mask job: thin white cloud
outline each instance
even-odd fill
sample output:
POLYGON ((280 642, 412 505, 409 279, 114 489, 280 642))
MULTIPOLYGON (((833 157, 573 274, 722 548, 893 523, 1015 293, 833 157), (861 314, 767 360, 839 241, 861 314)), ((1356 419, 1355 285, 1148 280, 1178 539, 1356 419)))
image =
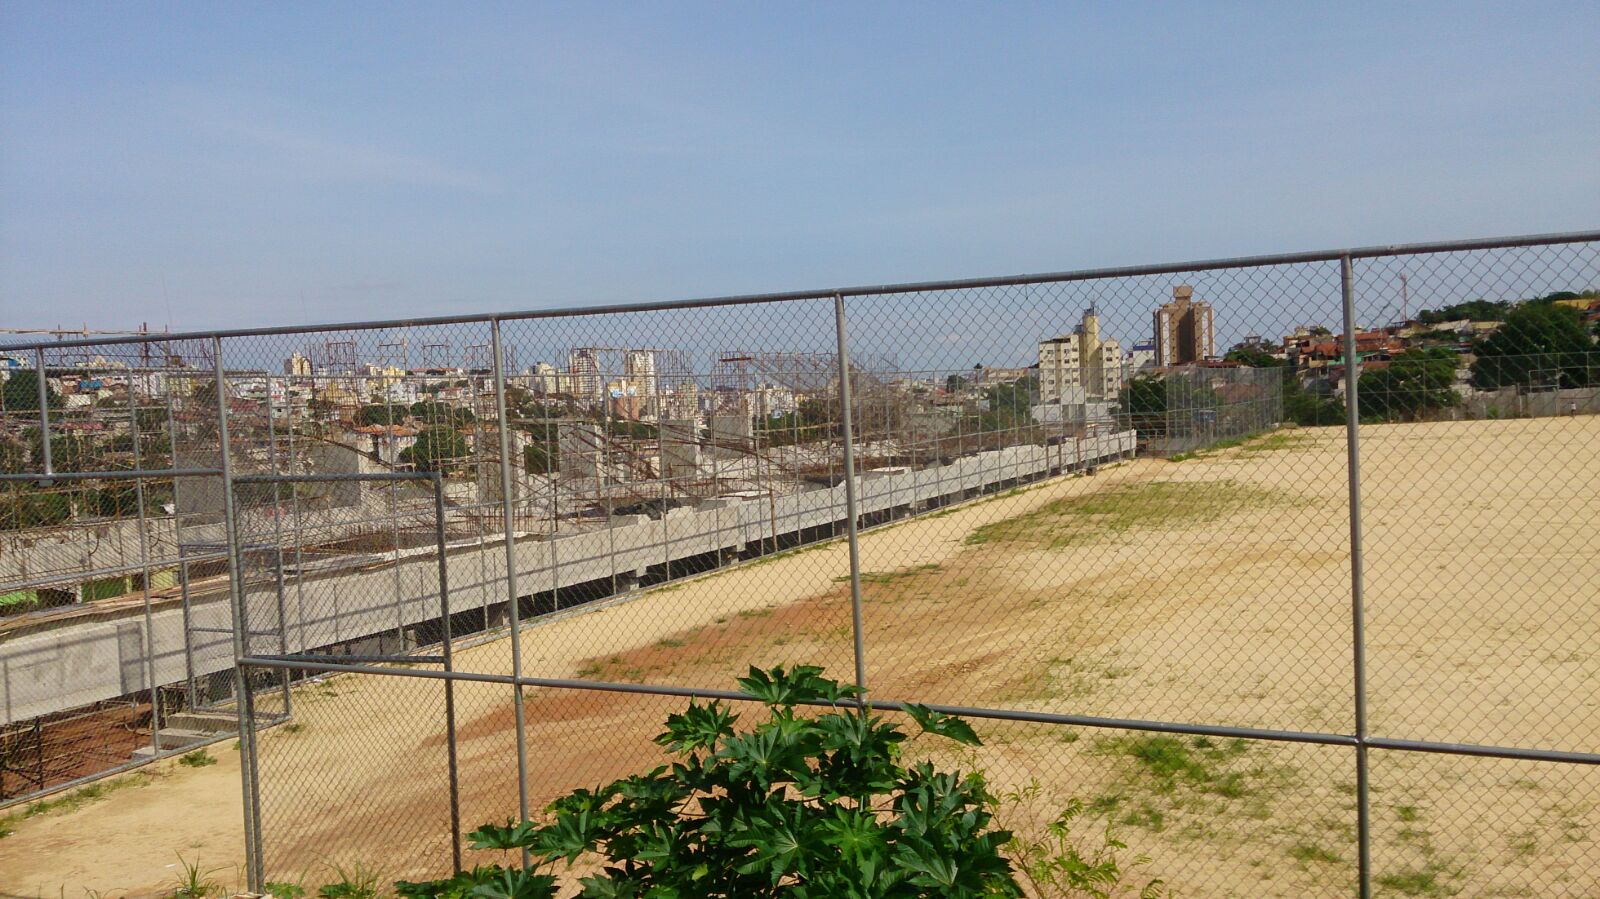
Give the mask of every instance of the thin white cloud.
POLYGON ((235 120, 220 123, 224 133, 246 141, 278 157, 280 161, 320 180, 343 181, 450 188, 484 192, 491 187, 490 181, 481 175, 432 160, 372 146, 328 138, 273 125, 235 120))

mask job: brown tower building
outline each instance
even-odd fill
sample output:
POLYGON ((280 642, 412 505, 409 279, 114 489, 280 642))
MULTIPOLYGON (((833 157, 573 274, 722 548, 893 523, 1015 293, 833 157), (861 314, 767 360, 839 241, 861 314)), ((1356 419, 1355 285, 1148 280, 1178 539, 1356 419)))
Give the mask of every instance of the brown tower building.
POLYGON ((1193 300, 1193 288, 1188 285, 1180 285, 1173 288, 1173 301, 1159 307, 1153 315, 1155 350, 1155 364, 1160 367, 1178 365, 1202 361, 1215 355, 1213 319, 1213 310, 1209 303, 1193 300))

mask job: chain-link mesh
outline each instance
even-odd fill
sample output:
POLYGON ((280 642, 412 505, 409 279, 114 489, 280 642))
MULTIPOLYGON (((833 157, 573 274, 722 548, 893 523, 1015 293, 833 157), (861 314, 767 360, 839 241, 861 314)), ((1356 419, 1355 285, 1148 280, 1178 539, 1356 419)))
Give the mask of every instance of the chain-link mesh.
MULTIPOLYGON (((184 469, 188 475, 5 482, 0 500, 0 669, 6 677, 0 792, 18 798, 128 761, 236 730, 241 703, 251 708, 255 746, 163 772, 140 791, 162 822, 124 874, 154 883, 185 845, 232 863, 255 841, 264 879, 316 885, 358 874, 414 879, 501 858, 460 848, 459 833, 661 761, 651 738, 683 700, 648 690, 727 689, 748 666, 815 664, 848 681, 859 667, 873 698, 969 708, 986 746, 935 761, 983 770, 1018 833, 1034 833, 1075 803, 1074 845, 1105 848, 1108 827, 1131 886, 1158 879, 1178 895, 1352 895, 1366 876, 1375 895, 1589 895, 1599 889, 1594 778, 1600 444, 1600 243, 1582 240, 1388 254, 1326 254, 1279 260, 597 312, 45 348, 51 472, 184 469), (236 829, 253 759, 251 837, 182 815, 184 804, 211 802, 236 829), (247 697, 236 696, 234 629, 248 658, 247 697)), ((45 472, 35 352, 18 353, 0 408, 0 459, 6 472, 45 472)), ((124 888, 8 850, 0 882, 124 888)), ((5 846, 37 847, 89 819, 41 810, 5 846)))

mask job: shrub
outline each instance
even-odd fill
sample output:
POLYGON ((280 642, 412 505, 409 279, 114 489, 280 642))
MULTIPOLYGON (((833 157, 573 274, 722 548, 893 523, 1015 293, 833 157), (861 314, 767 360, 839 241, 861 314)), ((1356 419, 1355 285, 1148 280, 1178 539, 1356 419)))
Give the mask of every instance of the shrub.
MULTIPOLYGON (((824 678, 820 667, 755 669, 739 681, 744 692, 765 704, 768 717, 747 730, 736 730, 738 716, 720 702, 690 704, 684 713, 671 715, 656 742, 678 757, 675 763, 592 790, 579 790, 550 804, 548 822, 484 826, 470 835, 474 848, 530 852, 533 868, 480 867, 441 881, 397 884, 397 892, 408 899, 474 897, 540 899, 556 895, 556 878, 539 870, 563 862, 594 861, 600 872, 579 878, 587 897, 936 897, 1021 896, 1010 864, 1000 852, 1012 835, 992 825, 993 799, 979 775, 939 772, 929 762, 901 766, 901 745, 908 735, 867 708, 840 707, 859 696, 859 689, 824 678), (796 706, 821 702, 835 707, 820 714, 797 714, 796 706)), ((968 723, 915 705, 906 710, 922 731, 973 746, 980 742, 968 723)))

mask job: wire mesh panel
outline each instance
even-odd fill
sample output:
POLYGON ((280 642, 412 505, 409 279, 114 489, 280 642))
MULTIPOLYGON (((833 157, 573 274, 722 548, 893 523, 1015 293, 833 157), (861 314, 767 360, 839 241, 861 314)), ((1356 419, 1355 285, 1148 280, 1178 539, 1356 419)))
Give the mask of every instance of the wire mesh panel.
POLYGON ((837 398, 838 378, 831 303, 813 301, 506 321, 503 340, 528 367, 508 377, 509 413, 521 452, 513 457, 515 483, 527 492, 513 501, 518 525, 545 539, 519 541, 518 593, 533 597, 532 613, 566 612, 607 597, 636 598, 641 591, 745 562, 713 581, 688 581, 583 616, 539 623, 524 633, 525 675, 722 687, 751 663, 811 663, 850 666, 849 608, 838 603, 805 602, 828 593, 849 568, 842 546, 778 557, 842 532, 845 510, 837 398))
MULTIPOLYGON (((341 675, 304 679, 294 688, 294 720, 259 733, 264 879, 316 888, 365 870, 388 882, 448 875, 452 864, 451 791, 443 681, 394 677, 341 675)), ((515 813, 515 768, 471 754, 465 768, 473 788, 511 794, 512 804, 495 809, 494 821, 515 813)), ((477 690, 457 686, 458 705, 469 722, 482 699, 477 690)))
POLYGON ((1600 468, 1600 418, 1582 412, 1600 386, 1592 381, 1593 326, 1568 299, 1600 283, 1600 247, 1582 244, 1365 260, 1358 266, 1360 391, 1367 535, 1367 596, 1373 638, 1369 658, 1374 727, 1394 736, 1578 750, 1593 749, 1600 738, 1600 713, 1588 702, 1597 668, 1592 654, 1600 612, 1600 468), (1397 318, 1415 322, 1390 334, 1381 328, 1397 318))
POLYGON ((1600 843, 1594 836, 1600 828, 1600 772, 1591 766, 1415 753, 1379 752, 1373 756, 1373 875, 1377 895, 1554 896, 1588 896, 1600 891, 1600 843))
POLYGON ((1284 411, 1285 390, 1302 391, 1277 346, 1255 336, 1338 324, 1337 277, 1329 264, 1314 264, 855 298, 848 303, 851 349, 931 359, 920 368, 883 378, 912 382, 898 402, 944 412, 956 441, 947 454, 900 467, 863 471, 863 492, 900 481, 910 484, 905 511, 968 501, 968 505, 864 536, 862 559, 869 681, 875 690, 953 704, 1318 730, 1350 729, 1350 641, 1344 436, 1341 427, 1299 426, 1284 411))
MULTIPOLYGON (((660 763, 653 737, 687 692, 726 689, 750 666, 819 664, 881 705, 920 701, 972 716, 986 744, 978 750, 913 749, 910 756, 983 773, 1019 838, 1017 860, 1065 809, 1071 846, 1118 857, 1128 887, 1158 881, 1179 895, 1585 895, 1594 891, 1595 644, 1600 362, 1600 243, 1581 235, 1533 239, 512 316, 28 349, 0 404, 0 464, 37 475, 3 484, 0 645, 8 728, 0 737, 0 791, 35 791, 51 728, 123 754, 113 730, 158 748, 177 731, 253 714, 236 770, 245 785, 244 884, 431 877, 502 856, 459 851, 462 830, 539 810, 554 797, 660 763), (67 477, 103 466, 187 474, 67 477), (237 696, 232 668, 243 653, 249 696, 237 696)), ((24 822, 0 873, 47 876, 46 830, 24 822)), ((167 815, 155 842, 202 842, 180 815, 167 815)), ((176 770, 147 793, 157 809, 195 775, 176 770)))
MULTIPOLYGON (((174 498, 190 479, 135 474, 172 469, 191 440, 197 385, 210 383, 199 341, 165 341, 127 346, 49 347, 17 358, 33 364, 6 372, 0 411, 0 472, 16 478, 27 472, 51 472, 56 476, 9 480, 0 486, 0 643, 5 646, 4 727, 0 734, 0 802, 118 770, 213 739, 228 722, 198 714, 220 694, 211 674, 230 665, 211 665, 218 642, 228 658, 226 617, 209 640, 195 631, 211 609, 189 582, 215 572, 221 555, 186 546, 182 538, 195 520, 179 512, 174 498)), ((204 416, 215 422, 215 403, 204 416)))

